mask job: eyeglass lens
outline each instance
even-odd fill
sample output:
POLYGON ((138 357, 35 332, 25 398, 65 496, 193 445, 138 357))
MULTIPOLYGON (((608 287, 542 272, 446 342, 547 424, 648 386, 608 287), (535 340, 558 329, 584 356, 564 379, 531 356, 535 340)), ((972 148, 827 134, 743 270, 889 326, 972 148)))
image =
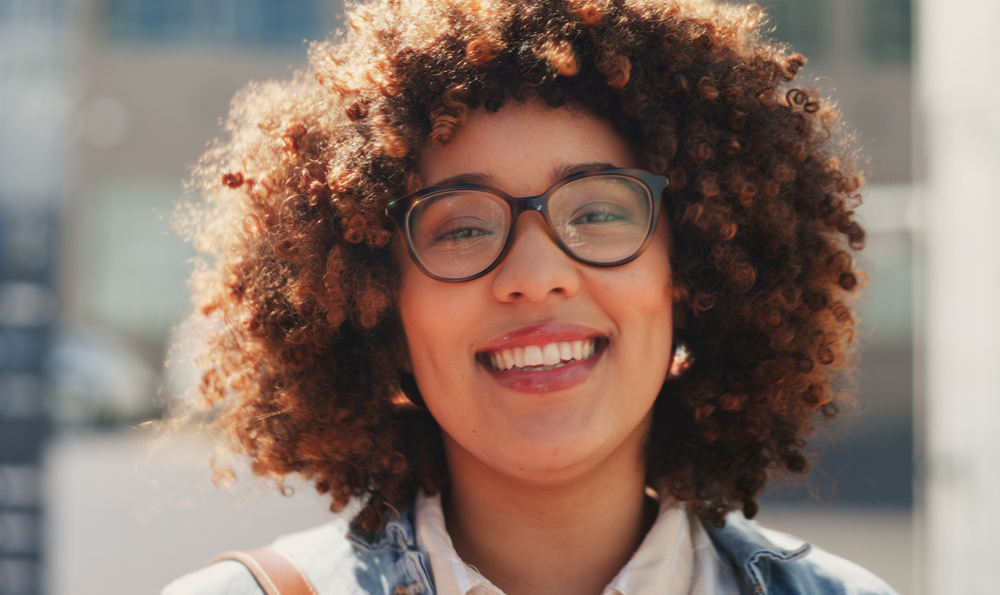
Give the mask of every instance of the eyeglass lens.
MULTIPOLYGON (((611 174, 581 178, 562 185, 551 194, 544 213, 554 233, 565 249, 578 259, 595 264, 609 264, 624 260, 634 255, 643 245, 648 235, 653 215, 653 202, 645 185, 630 177, 611 174)), ((512 209, 502 196, 481 190, 447 190, 424 197, 413 206, 406 221, 415 255, 428 271, 441 278, 460 279, 476 275, 491 266, 503 251, 512 228, 512 209)))

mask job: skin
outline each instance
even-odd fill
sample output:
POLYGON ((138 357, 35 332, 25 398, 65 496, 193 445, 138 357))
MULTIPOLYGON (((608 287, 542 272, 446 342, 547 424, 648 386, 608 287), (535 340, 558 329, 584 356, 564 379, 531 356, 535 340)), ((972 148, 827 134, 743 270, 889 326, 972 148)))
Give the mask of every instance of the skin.
MULTIPOLYGON (((573 260, 558 247, 541 215, 529 211, 518 220, 513 245, 504 260, 486 276, 463 284, 431 280, 410 258, 399 237, 395 248, 403 279, 399 300, 411 367, 427 406, 441 426, 452 483, 444 502, 446 524, 458 554, 509 595, 600 593, 635 551, 655 517, 655 506, 644 494, 644 441, 651 423, 652 406, 666 376, 672 341, 672 299, 667 227, 662 218, 652 243, 640 257, 626 265, 610 268, 593 267, 573 260), (529 392, 502 385, 478 356, 486 346, 521 328, 571 322, 607 340, 582 382, 558 390, 529 392)), ((507 105, 495 113, 474 109, 448 146, 426 148, 419 161, 420 173, 429 187, 458 176, 476 174, 484 182, 513 196, 539 195, 564 175, 558 170, 588 164, 633 168, 638 166, 627 141, 608 123, 576 109, 552 109, 535 102, 507 105)))

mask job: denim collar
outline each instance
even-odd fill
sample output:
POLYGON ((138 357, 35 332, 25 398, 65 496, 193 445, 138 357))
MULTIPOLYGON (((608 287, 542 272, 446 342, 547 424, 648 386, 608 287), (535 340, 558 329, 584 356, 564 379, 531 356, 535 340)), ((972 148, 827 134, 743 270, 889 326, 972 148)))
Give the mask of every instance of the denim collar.
POLYGON ((726 523, 721 529, 706 524, 707 529, 715 547, 735 563, 743 578, 756 594, 768 595, 768 585, 774 584, 774 575, 785 570, 780 567, 786 563, 796 561, 807 555, 812 549, 810 544, 802 543, 791 549, 787 549, 772 542, 756 522, 746 520, 740 512, 733 512, 726 517, 726 523))
POLYGON ((387 520, 383 527, 373 532, 357 529, 352 526, 348 534, 348 539, 357 546, 367 550, 378 550, 387 549, 416 551, 415 529, 415 504, 412 498, 401 511, 390 507, 386 509, 387 520))
POLYGON ((355 551, 356 558, 359 563, 357 575, 358 583, 367 588, 366 593, 379 593, 384 591, 375 586, 389 587, 386 591, 398 595, 431 595, 435 593, 430 565, 426 555, 418 550, 415 537, 415 508, 412 499, 402 511, 390 508, 386 512, 388 518, 383 527, 373 533, 351 528, 347 536, 355 551))

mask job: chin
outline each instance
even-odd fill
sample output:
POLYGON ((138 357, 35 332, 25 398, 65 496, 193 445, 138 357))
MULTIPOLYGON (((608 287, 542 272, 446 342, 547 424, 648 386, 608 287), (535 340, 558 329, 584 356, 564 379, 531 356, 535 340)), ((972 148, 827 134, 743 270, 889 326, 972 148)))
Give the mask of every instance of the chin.
POLYGON ((561 436, 558 440, 553 440, 550 434, 545 440, 527 440, 522 438, 518 443, 516 450, 506 449, 494 459, 504 472, 523 481, 548 485, 570 481, 585 475, 596 465, 606 458, 613 448, 602 447, 600 441, 585 437, 571 437, 561 436))

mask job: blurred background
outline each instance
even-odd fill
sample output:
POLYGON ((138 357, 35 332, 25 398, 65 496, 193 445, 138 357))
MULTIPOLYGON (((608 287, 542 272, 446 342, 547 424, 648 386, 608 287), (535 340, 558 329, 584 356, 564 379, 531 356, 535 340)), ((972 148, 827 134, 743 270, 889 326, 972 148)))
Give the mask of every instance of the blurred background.
MULTIPOLYGON (((251 81, 286 77, 305 64, 305 40, 323 37, 341 25, 342 3, 325 0, 0 0, 0 595, 156 592, 173 578, 201 566, 218 551, 255 546, 327 519, 326 504, 305 485, 289 498, 251 479, 219 492, 207 482, 210 438, 192 428, 160 444, 142 422, 155 418, 193 379, 182 358, 169 353, 188 308, 186 279, 193 250, 170 231, 172 203, 184 194, 188 170, 220 127, 232 95, 251 81)), ((770 15, 773 34, 810 58, 799 80, 835 98, 859 136, 871 173, 863 214, 871 236, 862 258, 871 280, 858 305, 861 321, 860 411, 817 439, 817 463, 806 483, 771 490, 762 505, 761 522, 799 536, 872 569, 903 594, 919 592, 920 496, 915 496, 914 452, 921 453, 922 420, 914 418, 915 357, 922 358, 916 287, 922 287, 920 176, 915 174, 916 99, 915 0, 774 0, 761 3, 770 15)))

